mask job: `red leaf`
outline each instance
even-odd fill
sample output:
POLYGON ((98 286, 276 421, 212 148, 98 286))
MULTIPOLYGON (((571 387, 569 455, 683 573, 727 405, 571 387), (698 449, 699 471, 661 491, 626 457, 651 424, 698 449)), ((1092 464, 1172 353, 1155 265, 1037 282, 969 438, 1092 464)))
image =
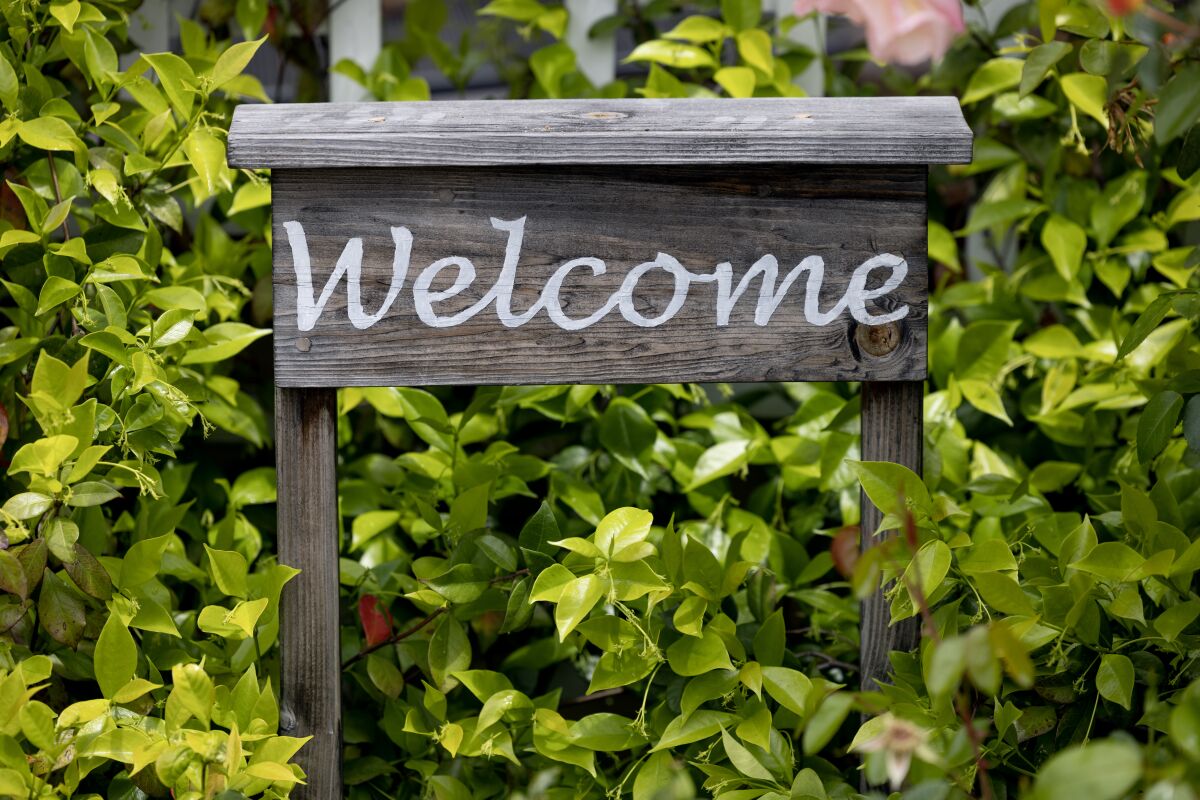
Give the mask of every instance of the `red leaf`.
POLYGON ((9 421, 6 409, 1 403, 0 405, 0 447, 2 447, 7 439, 9 431, 9 421))
POLYGON ((849 578, 853 574, 855 565, 860 557, 860 530, 858 526, 846 526, 839 530, 831 542, 830 550, 836 570, 843 576, 849 578))
POLYGON ((392 618, 386 607, 380 605, 378 598, 372 595, 365 595, 360 598, 358 607, 359 615, 364 632, 367 646, 375 646, 385 641, 390 637, 392 630, 392 618))

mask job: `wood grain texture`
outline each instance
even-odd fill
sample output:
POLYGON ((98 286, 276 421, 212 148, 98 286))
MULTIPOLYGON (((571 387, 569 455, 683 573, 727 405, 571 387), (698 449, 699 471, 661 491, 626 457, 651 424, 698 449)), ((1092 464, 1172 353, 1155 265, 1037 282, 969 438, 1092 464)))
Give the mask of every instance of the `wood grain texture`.
POLYGON ((235 112, 228 138, 229 165, 252 168, 295 168, 581 164, 638 164, 841 163, 896 164, 969 163, 972 156, 972 135, 955 97, 908 97, 896 98, 610 99, 240 105, 235 112))
MULTIPOLYGON (((867 461, 887 461, 906 466, 920 476, 923 462, 923 384, 920 380, 890 383, 864 383, 862 387, 861 423, 862 427, 862 458, 867 461)), ((917 617, 890 624, 890 604, 880 590, 861 604, 860 638, 861 644, 861 688, 865 691, 877 690, 879 684, 889 682, 890 666, 888 656, 891 651, 914 652, 920 641, 920 623, 917 617)), ((881 513, 863 493, 861 497, 862 518, 861 537, 863 549, 874 546, 879 540, 874 534, 882 519, 881 513)))
MULTIPOLYGON (((926 376, 926 168, 817 165, 726 168, 583 168, 280 170, 273 176, 276 381, 282 386, 593 383, 658 383, 695 381, 904 380, 926 376), (845 291, 852 270, 874 255, 890 252, 908 261, 908 276, 895 291, 867 305, 877 315, 907 305, 897 347, 883 356, 867 353, 856 344, 855 322, 847 311, 826 326, 813 326, 804 318, 805 276, 801 274, 765 327, 754 323, 760 283, 756 280, 737 303, 726 327, 716 325, 716 283, 691 283, 685 304, 671 320, 655 328, 636 327, 614 310, 595 325, 579 331, 565 331, 540 312, 522 327, 506 328, 498 320, 494 303, 458 327, 430 328, 416 316, 412 286, 426 266, 448 256, 465 256, 477 267, 477 278, 465 292, 436 306, 445 315, 470 306, 492 287, 504 257, 507 236, 488 220, 527 218, 512 300, 513 311, 522 312, 536 302, 549 275, 568 260, 590 255, 604 260, 608 271, 596 277, 585 267, 572 271, 559 294, 567 316, 582 319, 603 306, 632 268, 666 252, 694 274, 712 274, 719 262, 731 262, 734 287, 754 262, 768 253, 778 257, 780 282, 805 256, 820 256, 826 264, 819 308, 830 309, 845 291), (383 319, 362 331, 348 320, 345 282, 337 287, 312 331, 298 330, 295 268, 284 224, 291 219, 303 225, 312 262, 313 284, 318 295, 351 236, 363 240, 363 307, 372 313, 380 307, 391 280, 395 249, 389 226, 407 226, 413 237, 411 264, 403 289, 383 319)), ((669 273, 656 268, 643 276, 632 296, 641 314, 652 318, 667 306, 676 283, 669 273)), ((444 272, 432 288, 446 288, 456 272, 444 272)), ((879 269, 869 285, 879 285, 890 273, 879 269)))
POLYGON ((276 430, 279 561, 302 571, 284 587, 280 600, 281 692, 280 733, 289 736, 313 736, 296 757, 307 774, 307 785, 295 788, 292 800, 325 800, 342 797, 340 650, 336 473, 336 391, 327 389, 283 389, 276 390, 276 430))

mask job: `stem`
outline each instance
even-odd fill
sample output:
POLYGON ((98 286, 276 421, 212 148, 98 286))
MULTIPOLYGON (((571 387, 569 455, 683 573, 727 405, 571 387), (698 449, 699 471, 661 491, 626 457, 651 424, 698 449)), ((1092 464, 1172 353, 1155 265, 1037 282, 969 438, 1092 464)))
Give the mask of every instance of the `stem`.
POLYGON ((342 663, 342 669, 345 670, 368 655, 384 647, 393 645, 415 634, 434 620, 448 611, 448 607, 440 607, 421 620, 404 630, 394 634, 386 639, 369 646, 363 649, 342 663))
MULTIPOLYGON (((56 200, 56 203, 62 203, 62 197, 53 152, 47 156, 48 163, 56 200)), ((62 225, 65 241, 71 241, 71 236, 69 226, 69 214, 64 219, 62 225)))
POLYGON ((971 743, 977 769, 977 775, 983 800, 995 800, 988 775, 988 768, 982 752, 982 746, 983 738, 973 723, 973 716, 968 705, 965 691, 959 691, 956 704, 959 715, 964 724, 971 743))
POLYGON ((1147 4, 1141 8, 1141 13, 1149 19, 1179 34, 1192 39, 1200 38, 1200 27, 1195 26, 1188 23, 1147 4))

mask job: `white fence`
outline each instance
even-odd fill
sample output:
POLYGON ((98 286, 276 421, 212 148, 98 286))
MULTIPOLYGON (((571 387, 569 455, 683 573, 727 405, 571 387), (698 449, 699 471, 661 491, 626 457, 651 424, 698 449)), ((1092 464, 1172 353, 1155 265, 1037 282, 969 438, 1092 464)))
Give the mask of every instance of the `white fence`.
MULTIPOLYGON (((618 6, 617 0, 563 0, 570 16, 565 38, 576 54, 580 70, 597 86, 613 81, 619 56, 615 36, 590 38, 588 32, 596 22, 616 13, 618 6)), ((335 64, 345 57, 369 69, 382 48, 382 0, 342 0, 329 17, 329 41, 330 63, 335 64)), ((823 20, 806 20, 794 26, 788 35, 796 42, 814 50, 823 49, 823 20)), ((364 99, 364 90, 345 76, 331 74, 330 99, 334 101, 351 101, 364 99)), ((815 60, 807 70, 796 78, 796 82, 810 95, 823 95, 824 74, 821 63, 815 60)), ((781 20, 790 14, 794 4, 793 0, 766 0, 764 5, 781 20)))

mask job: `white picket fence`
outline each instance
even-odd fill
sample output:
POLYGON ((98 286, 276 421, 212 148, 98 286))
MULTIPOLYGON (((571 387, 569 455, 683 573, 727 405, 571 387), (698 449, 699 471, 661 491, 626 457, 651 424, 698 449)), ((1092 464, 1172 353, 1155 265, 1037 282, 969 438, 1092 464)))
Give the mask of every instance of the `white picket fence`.
MULTIPOLYGON (((330 63, 335 64, 345 57, 369 69, 382 48, 382 0, 342 0, 331 13, 328 25, 330 63)), ((613 81, 619 56, 615 36, 589 38, 588 32, 596 22, 617 12, 617 0, 563 0, 570 16, 565 38, 576 54, 580 70, 597 86, 613 81)), ((798 43, 815 50, 823 48, 823 20, 806 20, 794 26, 787 35, 798 43)), ((364 99, 364 90, 344 75, 333 74, 330 80, 330 98, 334 101, 351 101, 364 99)), ((795 80, 810 96, 823 94, 824 76, 821 62, 815 61, 795 80)), ((767 0, 766 6, 781 20, 791 13, 794 0, 767 0)))

